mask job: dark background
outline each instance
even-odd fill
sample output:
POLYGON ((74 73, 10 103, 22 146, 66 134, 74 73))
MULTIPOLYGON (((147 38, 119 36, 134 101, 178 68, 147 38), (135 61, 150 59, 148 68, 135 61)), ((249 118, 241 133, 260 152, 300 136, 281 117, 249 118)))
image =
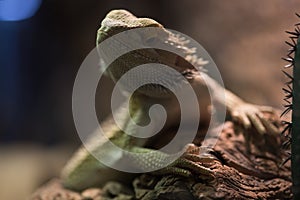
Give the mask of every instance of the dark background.
MULTIPOLYGON (((99 27, 101 21, 110 10, 118 8, 127 9, 138 16, 145 16, 156 19, 168 28, 176 30, 186 34, 198 41, 210 54, 221 71, 226 87, 252 103, 265 104, 281 109, 283 95, 281 88, 285 80, 281 72, 282 67, 285 63, 281 59, 285 54, 288 48, 284 43, 288 36, 283 31, 292 29, 297 20, 294 12, 299 12, 300 2, 295 0, 286 1, 280 0, 232 0, 228 1, 208 0, 175 0, 171 1, 145 0, 107 0, 103 1, 95 0, 44 0, 38 12, 31 18, 16 22, 0 22, 0 143, 1 147, 0 154, 5 155, 9 158, 20 154, 16 153, 11 156, 10 152, 16 149, 23 151, 29 146, 40 146, 29 153, 48 151, 45 147, 57 148, 64 147, 68 144, 72 146, 67 152, 74 150, 76 146, 80 144, 73 121, 71 103, 72 88, 78 68, 85 57, 95 46, 96 31, 99 27)), ((55 151, 52 161, 63 163, 68 156, 62 156, 62 150, 55 151)), ((99 112, 108 113, 108 103, 100 99, 98 103, 99 112)), ((3 161, 2 156, 1 161, 11 168, 13 161, 3 161)), ((41 159, 37 162, 46 162, 48 154, 42 153, 45 160, 41 159)), ((28 161, 29 156, 25 154, 24 160, 28 161)), ((101 97, 108 94, 96 94, 101 97)), ((108 81, 107 88, 112 87, 108 81)))
POLYGON ((78 68, 85 57, 95 45, 95 37, 96 31, 105 15, 109 10, 117 8, 125 8, 140 16, 148 16, 157 20, 169 28, 188 34, 202 44, 215 60, 222 73, 226 85, 240 95, 250 97, 254 101, 275 106, 279 106, 280 87, 278 87, 281 80, 279 73, 281 64, 279 59, 285 53, 282 47, 283 41, 279 36, 295 22, 294 14, 297 3, 290 1, 281 1, 249 3, 245 1, 232 1, 226 4, 216 1, 172 1, 124 1, 120 0, 110 1, 91 0, 87 1, 55 0, 45 0, 34 17, 23 21, 15 22, 0 22, 1 39, 0 58, 1 62, 0 81, 1 94, 0 105, 0 143, 7 143, 25 141, 36 142, 50 145, 67 141, 72 142, 77 141, 72 119, 71 102, 72 87, 78 68), (278 84, 269 84, 277 80, 278 84), (286 18, 290 19, 291 23, 287 22, 286 18), (263 52, 258 48, 264 48, 263 52), (254 63, 254 60, 262 61, 254 63))

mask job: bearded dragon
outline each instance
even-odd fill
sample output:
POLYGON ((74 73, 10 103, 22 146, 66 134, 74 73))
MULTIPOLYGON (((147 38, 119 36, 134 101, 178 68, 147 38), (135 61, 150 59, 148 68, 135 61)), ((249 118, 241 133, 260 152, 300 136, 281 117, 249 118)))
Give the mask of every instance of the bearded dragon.
MULTIPOLYGON (((97 33, 97 46, 106 39, 114 35, 123 31, 139 28, 150 27, 155 27, 161 30, 165 34, 164 41, 158 41, 176 48, 180 51, 185 51, 185 56, 184 58, 156 49, 149 49, 133 51, 122 57, 108 67, 106 73, 115 82, 119 80, 125 72, 140 64, 152 62, 166 64, 183 75, 194 90, 199 100, 199 107, 205 114, 209 115, 208 109, 210 102, 207 88, 210 88, 217 102, 221 105, 226 106, 228 115, 236 122, 241 124, 246 130, 253 126, 259 133, 264 134, 268 132, 277 133, 278 131, 274 125, 264 117, 263 112, 275 113, 272 108, 265 106, 260 106, 252 104, 246 102, 229 91, 225 90, 225 99, 218 97, 218 93, 223 89, 218 83, 203 72, 196 70, 190 63, 201 66, 206 63, 200 58, 195 58, 191 50, 184 41, 180 40, 167 30, 159 23, 153 19, 145 18, 139 18, 125 10, 113 10, 107 14, 101 25, 97 33), (206 81, 202 80, 205 75, 206 81)), ((102 164, 85 148, 81 147, 73 156, 64 168, 61 175, 64 186, 71 189, 80 190, 96 184, 103 184, 109 180, 118 178, 123 179, 118 171, 112 169, 102 164)), ((139 88, 131 98, 131 117, 139 122, 147 123, 147 111, 153 103, 158 103, 164 106, 169 117, 166 123, 168 127, 176 126, 180 118, 180 112, 176 103, 176 99, 163 87, 152 84, 139 88)), ((143 167, 146 165, 159 165, 161 157, 163 153, 155 150, 155 145, 145 148, 147 141, 142 143, 138 142, 136 138, 124 133, 134 131, 130 124, 126 124, 127 119, 124 119, 124 126, 122 131, 110 118, 101 124, 102 128, 109 140, 119 147, 132 152, 152 151, 157 153, 151 159, 142 161, 136 158, 137 167, 143 167)), ((200 148, 190 144, 184 154, 172 164, 161 170, 163 172, 169 172, 184 176, 191 176, 191 171, 195 171, 199 174, 205 176, 213 176, 213 171, 196 163, 195 161, 205 162, 209 162, 215 158, 200 148)), ((106 142, 99 138, 90 138, 90 145, 93 153, 100 153, 110 155, 113 162, 117 162, 122 156, 116 156, 105 147, 106 142)), ((140 38, 141 43, 145 42, 150 39, 156 39, 156 35, 146 34, 146 39, 144 36, 140 38)), ((170 132, 165 129, 156 137, 162 138, 170 132)), ((125 113, 120 108, 118 115, 122 117, 125 113)), ((101 63, 105 65, 105 58, 101 58, 101 63)), ((169 83, 171 87, 181 83, 176 83, 169 83)), ((112 45, 111 50, 116 50, 117 46, 112 45)))

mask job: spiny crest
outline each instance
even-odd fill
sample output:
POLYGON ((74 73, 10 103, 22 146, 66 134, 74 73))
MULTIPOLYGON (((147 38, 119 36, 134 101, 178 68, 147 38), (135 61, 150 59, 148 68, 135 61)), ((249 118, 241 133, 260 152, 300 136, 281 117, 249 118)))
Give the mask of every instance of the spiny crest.
POLYGON ((166 43, 174 45, 176 45, 176 48, 179 49, 183 50, 185 54, 185 59, 195 67, 196 67, 196 70, 200 72, 204 72, 206 71, 203 67, 209 63, 209 61, 205 60, 197 55, 197 49, 189 44, 190 42, 191 41, 180 34, 174 34, 170 32, 170 37, 172 37, 172 41, 175 41, 174 44, 173 42, 169 43, 171 42, 166 41, 166 43))

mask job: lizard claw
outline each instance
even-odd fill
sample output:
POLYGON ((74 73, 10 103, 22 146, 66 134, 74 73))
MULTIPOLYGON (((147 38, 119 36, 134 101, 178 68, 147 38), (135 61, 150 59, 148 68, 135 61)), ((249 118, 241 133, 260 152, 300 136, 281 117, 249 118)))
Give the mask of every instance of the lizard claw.
POLYGON ((187 177, 191 177, 195 175, 195 174, 199 174, 200 179, 213 179, 215 178, 214 173, 214 171, 204 165, 211 163, 217 159, 209 153, 208 149, 204 149, 193 144, 189 144, 184 148, 186 149, 184 154, 173 163, 165 168, 160 170, 159 169, 160 173, 165 174, 176 174, 180 176, 187 177))
POLYGON ((245 129, 249 129, 253 127, 262 135, 267 133, 276 134, 280 133, 279 129, 275 126, 273 122, 272 117, 277 116, 276 111, 272 107, 255 105, 253 104, 244 103, 242 104, 237 106, 231 111, 231 115, 234 122, 235 121, 241 123, 245 129), (270 118, 265 116, 265 114, 269 114, 270 118))

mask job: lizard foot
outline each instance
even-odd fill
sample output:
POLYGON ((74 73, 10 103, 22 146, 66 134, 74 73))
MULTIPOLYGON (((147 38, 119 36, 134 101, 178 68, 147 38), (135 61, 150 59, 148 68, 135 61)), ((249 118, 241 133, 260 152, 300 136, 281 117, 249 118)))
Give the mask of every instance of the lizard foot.
POLYGON ((252 127, 253 127, 262 135, 267 133, 276 134, 280 133, 280 131, 278 127, 274 125, 277 120, 273 120, 277 118, 278 118, 278 114, 276 112, 272 107, 264 106, 260 106, 252 104, 247 103, 243 103, 243 104, 238 105, 232 109, 231 114, 233 121, 243 124, 241 125, 247 130, 248 130, 252 127), (269 117, 265 117, 267 116, 267 113, 269 117))
POLYGON ((203 166, 204 165, 210 163, 211 163, 217 159, 209 153, 208 149, 204 149, 193 144, 189 144, 184 148, 186 149, 184 154, 174 162, 170 165, 166 167, 155 172, 155 174, 161 175, 162 174, 174 174, 185 177, 191 177, 195 175, 195 174, 199 174, 200 179, 213 179, 215 178, 214 173, 210 168, 203 166))

